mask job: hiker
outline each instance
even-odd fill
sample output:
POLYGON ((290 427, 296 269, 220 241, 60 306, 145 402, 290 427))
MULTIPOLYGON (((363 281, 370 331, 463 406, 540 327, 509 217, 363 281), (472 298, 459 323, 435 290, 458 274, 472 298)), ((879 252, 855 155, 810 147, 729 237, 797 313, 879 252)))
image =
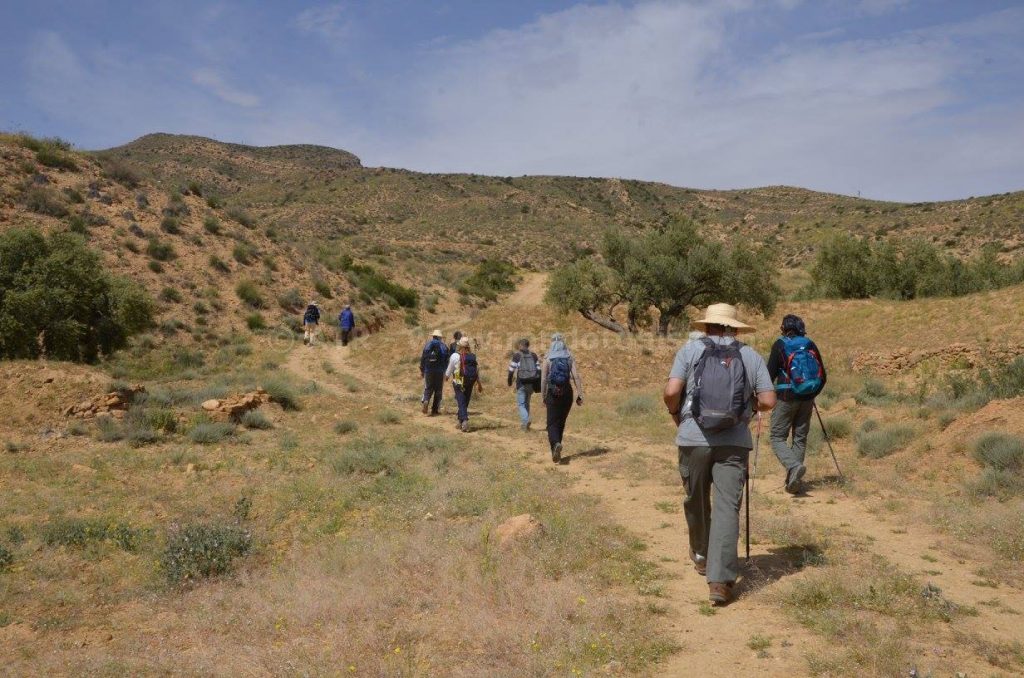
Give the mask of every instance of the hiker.
POLYGON ((699 574, 707 576, 710 602, 724 605, 731 600, 739 569, 737 546, 739 531, 739 515, 752 440, 748 424, 755 407, 759 411, 770 411, 775 403, 775 391, 764 361, 756 351, 738 341, 736 335, 755 329, 737 320, 737 308, 728 304, 714 304, 708 307, 705 317, 692 324, 708 336, 689 341, 677 352, 664 393, 664 401, 677 428, 676 442, 679 453, 679 468, 686 494, 683 504, 689 534, 690 556, 699 574))
POLYGON ((562 441, 566 421, 573 404, 574 384, 576 388, 575 404, 583 406, 583 393, 582 384, 577 365, 560 332, 552 335, 551 344, 543 362, 541 383, 541 390, 546 408, 547 429, 552 461, 560 464, 563 445, 562 441))
POLYGON ((480 394, 484 393, 480 378, 477 358, 470 350, 470 338, 462 336, 457 343, 457 352, 451 355, 445 375, 445 379, 451 379, 458 407, 458 428, 464 432, 469 432, 468 410, 474 386, 480 394))
POLYGON ((458 341, 462 338, 463 334, 460 330, 456 330, 453 335, 453 342, 448 345, 449 356, 455 355, 458 351, 458 341))
POLYGON ((318 325, 320 317, 320 312, 316 300, 310 302, 305 311, 303 316, 304 342, 311 346, 314 344, 315 335, 318 329, 318 325))
POLYGON ((355 326, 355 317, 350 305, 346 304, 339 315, 338 319, 341 336, 342 345, 347 346, 351 337, 351 334, 355 326))
POLYGON ((784 483, 786 492, 796 495, 802 491, 802 480, 806 472, 805 459, 807 439, 815 406, 815 399, 824 387, 827 378, 821 354, 814 342, 806 337, 805 323, 800 317, 791 314, 784 317, 780 328, 781 336, 773 343, 766 368, 774 378, 778 403, 771 416, 770 438, 772 449, 786 471, 784 483), (787 443, 792 434, 792 445, 787 443))
POLYGON ((440 330, 434 330, 430 339, 422 351, 420 363, 420 372, 425 384, 422 402, 422 414, 429 414, 438 415, 443 394, 444 376, 449 357, 448 349, 443 340, 443 335, 440 330))
POLYGON ((509 366, 508 377, 508 386, 516 388, 516 402, 523 431, 528 431, 531 423, 530 416, 530 401, 533 394, 541 391, 541 381, 540 364, 538 356, 529 349, 530 344, 529 339, 523 338, 518 342, 517 351, 513 353, 509 366))

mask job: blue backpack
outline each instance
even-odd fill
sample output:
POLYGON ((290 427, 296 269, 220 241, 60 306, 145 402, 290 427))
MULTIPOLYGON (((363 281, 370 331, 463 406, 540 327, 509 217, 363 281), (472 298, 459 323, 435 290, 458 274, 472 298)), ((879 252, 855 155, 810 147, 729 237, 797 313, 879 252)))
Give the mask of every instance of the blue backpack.
POLYGON ((467 353, 464 357, 460 368, 463 381, 467 385, 471 385, 477 381, 479 373, 477 357, 472 353, 467 353))
POLYGON ((793 394, 801 396, 811 396, 816 395, 823 389, 823 370, 821 360, 817 353, 810 345, 810 340, 802 335, 792 337, 782 337, 784 356, 784 364, 782 368, 782 382, 777 386, 777 390, 790 390, 793 394))
POLYGON ((569 383, 571 372, 571 363, 570 358, 555 358, 551 360, 548 375, 548 382, 551 386, 560 387, 567 385, 569 383))

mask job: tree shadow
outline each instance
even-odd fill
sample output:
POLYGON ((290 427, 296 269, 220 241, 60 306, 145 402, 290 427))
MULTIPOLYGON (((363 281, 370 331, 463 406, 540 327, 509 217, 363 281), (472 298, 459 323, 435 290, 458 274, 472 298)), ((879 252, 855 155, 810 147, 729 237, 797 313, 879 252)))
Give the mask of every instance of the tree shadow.
POLYGON ((569 455, 562 456, 560 463, 564 465, 569 464, 573 459, 582 458, 603 456, 611 451, 611 448, 598 446, 587 450, 582 451, 569 455))
POLYGON ((811 543, 770 548, 768 553, 754 555, 744 564, 742 576, 736 585, 736 595, 739 596, 746 592, 774 583, 785 577, 796 573, 806 568, 821 565, 824 561, 823 548, 818 544, 811 543))

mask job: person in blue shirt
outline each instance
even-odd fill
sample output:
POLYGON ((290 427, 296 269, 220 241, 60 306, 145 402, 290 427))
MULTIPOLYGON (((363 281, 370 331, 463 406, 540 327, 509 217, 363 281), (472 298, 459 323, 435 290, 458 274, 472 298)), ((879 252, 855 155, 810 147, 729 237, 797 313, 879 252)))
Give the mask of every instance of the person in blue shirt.
POLYGON ((425 346, 421 354, 420 367, 421 376, 424 380, 424 392, 421 403, 423 414, 438 415, 443 393, 445 374, 449 360, 449 351, 443 340, 443 333, 439 330, 434 330, 431 338, 425 346))
POLYGON ((341 335, 342 345, 347 346, 353 330, 355 326, 355 317, 350 305, 346 304, 344 308, 340 313, 338 318, 341 335))

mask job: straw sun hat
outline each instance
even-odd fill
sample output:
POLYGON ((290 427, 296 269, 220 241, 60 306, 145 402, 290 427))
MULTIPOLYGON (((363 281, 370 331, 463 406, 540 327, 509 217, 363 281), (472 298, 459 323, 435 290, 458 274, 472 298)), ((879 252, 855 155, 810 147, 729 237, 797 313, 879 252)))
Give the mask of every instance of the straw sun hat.
POLYGON ((708 306, 704 318, 692 322, 692 326, 701 330, 706 331, 708 325, 720 325, 733 328, 739 333, 753 332, 756 328, 741 322, 737 318, 737 310, 735 306, 724 303, 718 303, 708 306))
POLYGON ((433 331, 431 336, 437 338, 443 338, 443 333, 438 329, 433 330, 433 331))

